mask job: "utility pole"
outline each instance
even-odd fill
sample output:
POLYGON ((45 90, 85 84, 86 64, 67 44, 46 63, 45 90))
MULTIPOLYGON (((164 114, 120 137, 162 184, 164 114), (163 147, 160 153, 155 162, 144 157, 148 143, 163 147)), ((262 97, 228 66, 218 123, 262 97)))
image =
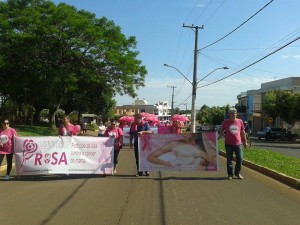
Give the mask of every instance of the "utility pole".
POLYGON ((174 98, 174 88, 175 90, 176 86, 169 86, 169 85, 166 87, 172 88, 172 97, 171 110, 171 115, 173 115, 174 109, 174 100, 173 102, 174 98))
POLYGON ((198 29, 204 29, 203 25, 200 27, 192 25, 193 26, 187 26, 183 24, 183 27, 186 28, 191 28, 195 33, 195 39, 194 58, 194 65, 193 78, 192 87, 193 85, 192 93, 192 97, 191 116, 191 133, 195 133, 196 131, 196 109, 195 105, 196 99, 197 81, 197 64, 198 46, 198 29))

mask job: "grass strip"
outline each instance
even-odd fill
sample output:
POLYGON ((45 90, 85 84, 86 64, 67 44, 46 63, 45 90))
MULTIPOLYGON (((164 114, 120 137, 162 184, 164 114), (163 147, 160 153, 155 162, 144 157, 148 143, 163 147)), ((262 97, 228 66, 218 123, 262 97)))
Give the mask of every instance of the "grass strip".
MULTIPOLYGON (((300 159, 294 157, 288 156, 275 152, 261 148, 257 147, 250 147, 252 148, 244 149, 243 152, 244 159, 253 163, 270 169, 294 178, 299 179, 300 179, 300 159)), ((219 151, 221 151, 225 152, 225 147, 224 140, 220 140, 218 143, 219 147, 219 151)))
POLYGON ((23 125, 17 125, 12 127, 15 128, 18 136, 53 136, 57 135, 57 131, 50 127, 40 126, 31 126, 31 127, 23 125))

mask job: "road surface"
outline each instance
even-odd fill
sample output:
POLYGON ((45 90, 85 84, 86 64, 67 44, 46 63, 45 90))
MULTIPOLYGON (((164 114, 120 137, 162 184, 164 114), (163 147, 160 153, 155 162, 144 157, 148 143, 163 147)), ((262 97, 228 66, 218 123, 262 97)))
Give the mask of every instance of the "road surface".
POLYGON ((196 225, 200 224, 209 225, 282 225, 300 225, 300 192, 259 173, 245 167, 241 169, 245 180, 227 180, 225 159, 220 156, 220 170, 216 172, 152 172, 149 177, 135 177, 134 152, 125 147, 120 154, 119 159, 118 175, 105 177, 97 175, 73 175, 67 178, 59 178, 55 176, 45 176, 17 177, 10 180, 0 182, 1 199, 0 210, 0 225, 7 225, 121 225, 196 225))
POLYGON ((252 146, 255 147, 261 148, 276 152, 286 155, 291 156, 296 158, 300 158, 300 142, 299 140, 295 143, 280 142, 269 140, 271 141, 263 140, 265 139, 259 140, 254 137, 251 138, 252 146))

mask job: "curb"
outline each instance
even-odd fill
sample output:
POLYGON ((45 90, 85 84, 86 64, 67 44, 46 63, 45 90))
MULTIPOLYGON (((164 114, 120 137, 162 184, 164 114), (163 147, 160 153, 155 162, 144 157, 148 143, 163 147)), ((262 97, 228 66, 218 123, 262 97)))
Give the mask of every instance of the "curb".
MULTIPOLYGON (((249 168, 261 173, 278 181, 289 186, 298 190, 300 190, 300 180, 286 175, 262 166, 258 165, 246 160, 243 160, 243 165, 249 168)), ((219 151, 219 155, 220 155, 226 158, 226 154, 225 152, 219 151)), ((235 157, 234 158, 235 160, 235 157)))
MULTIPOLYGON (((252 147, 266 147, 279 148, 283 148, 281 146, 277 146, 265 145, 256 145, 256 144, 252 147)), ((292 149, 299 149, 299 147, 295 146, 284 145, 283 147, 285 148, 292 149)))

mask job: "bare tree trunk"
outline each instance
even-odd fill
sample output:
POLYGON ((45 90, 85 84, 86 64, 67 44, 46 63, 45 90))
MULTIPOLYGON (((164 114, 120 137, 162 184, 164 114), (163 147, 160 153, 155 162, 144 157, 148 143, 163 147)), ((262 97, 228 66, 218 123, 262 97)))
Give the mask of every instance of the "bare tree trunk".
POLYGON ((56 111, 58 110, 59 106, 55 107, 57 108, 51 108, 49 109, 49 113, 50 121, 49 119, 50 127, 56 127, 56 111))

